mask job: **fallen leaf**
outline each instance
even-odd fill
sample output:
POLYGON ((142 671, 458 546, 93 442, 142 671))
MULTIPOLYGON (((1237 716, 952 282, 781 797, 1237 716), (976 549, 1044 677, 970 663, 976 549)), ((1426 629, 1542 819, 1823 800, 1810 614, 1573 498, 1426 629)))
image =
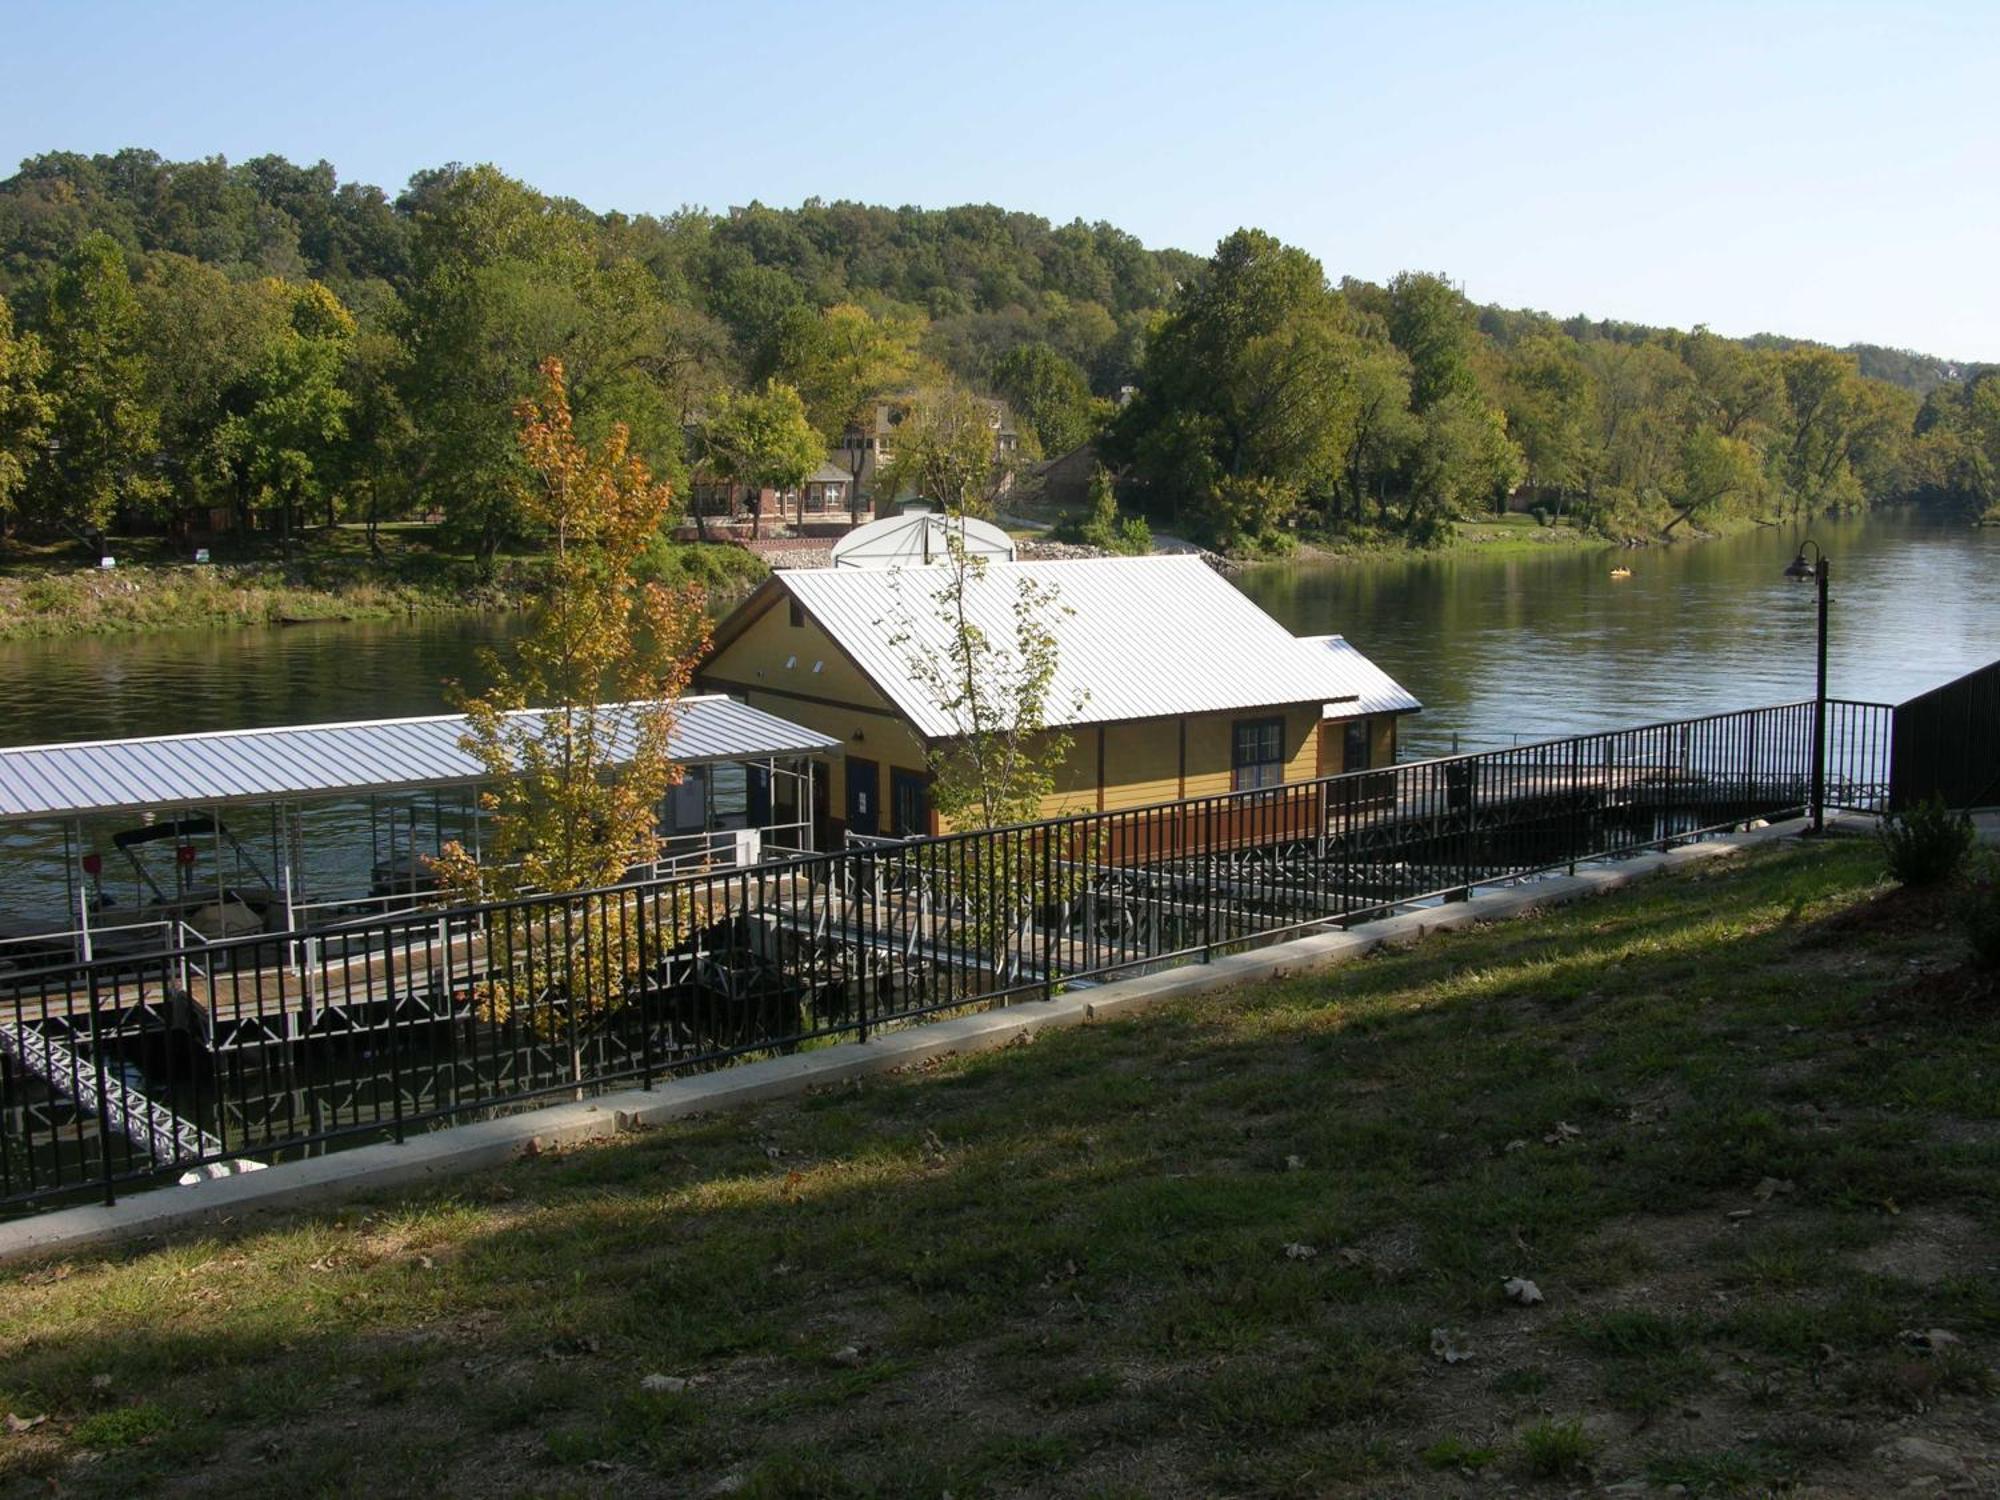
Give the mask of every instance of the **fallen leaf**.
POLYGON ((1505 1153, 1512 1153, 1525 1150, 1528 1144, 1527 1140, 1523 1138, 1517 1138, 1507 1142, 1503 1149, 1505 1153))
POLYGON ((1912 1347, 1934 1353, 1963 1343, 1958 1335, 1940 1328, 1923 1329, 1904 1329, 1897 1336, 1902 1342, 1912 1347))
POLYGON ((1286 1170, 1295 1171, 1303 1169, 1306 1163, 1302 1156, 1297 1154, 1288 1154, 1285 1160, 1286 1170))
POLYGON ((1543 1137, 1545 1144, 1558 1146, 1582 1137, 1583 1133, 1579 1128, 1565 1121, 1558 1121, 1554 1128, 1543 1137))
POLYGON ((862 1351, 856 1346, 848 1345, 836 1350, 829 1356, 830 1362, 839 1367, 848 1368, 858 1367, 863 1361, 862 1351))
POLYGON ((678 1393, 686 1391, 690 1383, 686 1379, 659 1373, 653 1373, 645 1376, 640 1383, 642 1391, 658 1393, 678 1393))
POLYGON ((24 1418, 10 1412, 5 1415, 5 1427, 9 1433, 17 1435, 27 1432, 49 1420, 45 1414, 24 1418))
POLYGON ((1286 1244, 1284 1252, 1287 1259, 1299 1261, 1310 1260, 1318 1254, 1316 1248, 1302 1243, 1294 1243, 1286 1244))
POLYGON ((1781 1180, 1766 1176, 1760 1180, 1753 1192, 1753 1196, 1759 1200, 1768 1202, 1774 1196, 1790 1194, 1795 1190, 1795 1184, 1788 1180, 1781 1180))
POLYGON ((1503 1284, 1503 1292, 1507 1298, 1520 1305, 1529 1306, 1539 1304, 1545 1301, 1544 1295, 1534 1281, 1523 1278, 1515 1277, 1506 1280, 1503 1284))

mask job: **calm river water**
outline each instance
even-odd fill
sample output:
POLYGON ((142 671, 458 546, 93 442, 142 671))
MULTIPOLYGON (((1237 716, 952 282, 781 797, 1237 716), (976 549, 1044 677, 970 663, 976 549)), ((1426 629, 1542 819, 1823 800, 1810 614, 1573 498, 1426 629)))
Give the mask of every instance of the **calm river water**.
MULTIPOLYGON (((1630 552, 1560 548, 1510 559, 1463 555, 1261 567, 1239 577, 1244 591, 1298 633, 1344 633, 1426 703, 1402 740, 1406 757, 1804 697, 1812 691, 1813 592, 1781 578, 1797 534, 1766 529, 1722 541, 1630 552), (1633 568, 1629 580, 1609 576, 1619 562, 1633 568)), ((0 645, 0 745, 441 712, 444 679, 478 680, 477 649, 504 642, 513 623, 501 616, 404 623, 312 625, 0 645)), ((1831 677, 1836 696, 1896 701, 2000 655, 2000 529, 1948 528, 1893 515, 1815 526, 1835 564, 1831 677)), ((0 835, 0 914, 61 909, 61 844, 15 831, 0 835)))

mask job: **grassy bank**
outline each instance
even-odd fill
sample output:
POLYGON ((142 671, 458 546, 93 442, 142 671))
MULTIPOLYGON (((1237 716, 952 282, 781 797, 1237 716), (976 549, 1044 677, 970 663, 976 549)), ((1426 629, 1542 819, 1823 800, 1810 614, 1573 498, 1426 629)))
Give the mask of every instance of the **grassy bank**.
POLYGON ((852 1496, 1573 1493, 1590 1481, 1640 1492, 1871 1494, 1984 1474, 2000 1441, 1990 1364, 2000 1346, 2000 1004, 1971 985, 1936 906, 1884 891, 1870 845, 1769 851, 1531 921, 1446 939, 1336 973, 1204 998, 1000 1052, 520 1164, 441 1193, 271 1221, 230 1234, 6 1273, 0 1304, 0 1488, 16 1492, 852 1496), (1502 1292, 1506 1278, 1532 1279, 1544 1300, 1523 1306, 1502 1292))
MULTIPOLYGON (((105 571, 61 551, 12 553, 0 560, 0 641, 173 629, 259 625, 319 620, 377 620, 456 612, 516 609, 532 597, 539 574, 538 560, 529 554, 482 560, 443 547, 428 527, 385 528, 378 550, 370 550, 360 529, 336 528, 308 534, 289 569, 262 549, 226 555, 209 564, 186 562, 152 539, 113 543, 119 566, 105 571)), ((740 548, 661 543, 649 563, 653 577, 702 583, 724 599, 746 591, 765 572, 763 564, 740 548)))

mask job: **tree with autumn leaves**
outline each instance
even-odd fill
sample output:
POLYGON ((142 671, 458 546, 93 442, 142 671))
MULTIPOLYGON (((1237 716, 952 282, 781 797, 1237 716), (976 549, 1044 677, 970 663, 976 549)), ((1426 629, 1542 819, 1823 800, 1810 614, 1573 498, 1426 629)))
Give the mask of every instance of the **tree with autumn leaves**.
MULTIPOLYGON (((617 884, 631 868, 656 859, 660 805, 681 774, 670 753, 677 706, 708 640, 703 593, 639 581, 634 568, 668 515, 672 493, 630 449, 628 431, 619 424, 595 447, 576 436, 562 363, 552 357, 541 364, 542 391, 514 408, 527 475, 511 498, 549 548, 547 583, 528 630, 506 658, 489 651, 482 662, 491 685, 482 693, 453 692, 468 721, 462 747, 483 766, 484 847, 478 856, 454 842, 437 864, 441 885, 452 899, 504 902, 535 892, 559 896, 617 884)), ((520 1014, 538 1033, 557 1029, 577 1046, 599 1020, 619 1008, 638 963, 637 906, 615 898, 596 898, 585 921, 550 920, 558 903, 499 909, 489 924, 486 1003, 497 1020, 520 1014)))

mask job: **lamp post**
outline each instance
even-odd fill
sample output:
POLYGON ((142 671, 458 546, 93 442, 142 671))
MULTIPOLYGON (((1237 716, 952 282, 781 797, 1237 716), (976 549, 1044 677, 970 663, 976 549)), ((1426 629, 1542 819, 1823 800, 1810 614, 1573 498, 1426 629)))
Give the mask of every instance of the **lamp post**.
POLYGON ((1826 782, 1826 744, 1828 616, 1830 564, 1817 541, 1807 538, 1801 542, 1796 556, 1784 571, 1785 578, 1797 581, 1815 581, 1817 588, 1817 641, 1815 706, 1812 741, 1811 828, 1814 834, 1823 832, 1826 782), (1813 558, 1808 560, 1806 548, 1812 548, 1813 558))

